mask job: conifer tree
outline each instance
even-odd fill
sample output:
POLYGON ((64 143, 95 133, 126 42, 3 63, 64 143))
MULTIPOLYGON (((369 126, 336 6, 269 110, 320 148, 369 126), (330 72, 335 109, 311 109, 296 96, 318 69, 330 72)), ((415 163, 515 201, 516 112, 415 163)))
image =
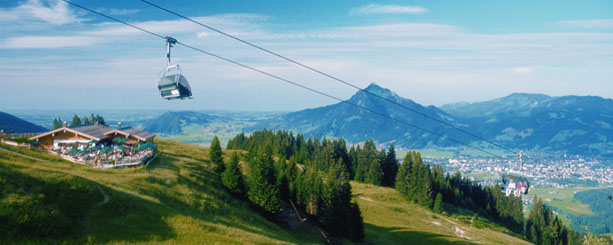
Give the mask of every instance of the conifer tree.
POLYGON ((223 186, 225 187, 233 194, 241 196, 245 194, 245 185, 243 176, 240 168, 239 161, 239 157, 237 153, 233 153, 230 161, 227 165, 226 168, 221 175, 222 181, 223 186))
POLYGON ((341 157, 331 168, 323 190, 322 205, 322 211, 320 217, 320 222, 325 229, 332 234, 345 236, 353 241, 361 241, 363 237, 363 223, 359 208, 353 203, 351 203, 351 186, 349 182, 349 175, 341 157))
POLYGON ((331 167, 324 187, 322 191, 322 212, 320 216, 320 221, 327 231, 333 234, 340 234, 346 221, 344 215, 351 201, 351 187, 349 183, 349 177, 341 158, 339 159, 335 165, 331 167))
POLYGON ((381 165, 380 164, 379 159, 373 159, 370 164, 368 172, 366 177, 365 182, 368 183, 375 185, 381 185, 383 177, 383 173, 381 169, 381 165))
POLYGON ((54 129, 60 128, 63 127, 63 123, 61 119, 62 118, 57 117, 59 118, 55 118, 53 121, 53 125, 54 129))
POLYGON ((409 188, 410 190, 409 176, 411 173, 411 168, 412 164, 410 160, 408 152, 407 154, 403 160, 403 161, 396 176, 395 187, 400 193, 406 196, 408 196, 409 188))
POLYGON ((443 209, 442 193, 437 193, 435 201, 434 200, 434 204, 433 211, 436 213, 442 213, 443 209))
POLYGON ((70 127, 74 127, 81 126, 82 124, 81 120, 75 113, 72 120, 72 121, 70 125, 70 127))
POLYGON ((276 214, 279 210, 281 203, 279 195, 279 190, 276 185, 276 180, 273 167, 273 160, 271 154, 272 150, 265 150, 265 154, 259 154, 249 157, 249 165, 250 169, 248 179, 248 184, 249 188, 248 193, 248 197, 251 202, 269 214, 276 214))
POLYGON ((224 171, 225 167, 224 163, 223 165, 222 151, 219 140, 218 139, 216 135, 212 141, 209 152, 209 158, 211 162, 214 166, 213 166, 216 172, 220 173, 224 171))
POLYGON ((291 158, 286 168, 285 175, 287 176, 288 184, 289 198, 293 200, 296 200, 296 196, 298 177, 298 169, 296 164, 291 158))
POLYGON ((396 177, 398 170, 398 162, 396 158, 395 148, 394 150, 393 144, 390 144, 388 151, 383 162, 383 167, 382 165, 383 171, 383 186, 392 187, 394 187, 396 177))
POLYGON ((99 124, 104 125, 106 125, 105 121, 103 117, 97 114, 96 115, 96 120, 99 124))
POLYGON ((321 198, 322 180, 317 171, 312 168, 308 168, 304 173, 300 175, 300 178, 298 186, 297 202, 302 206, 309 215, 317 216, 321 208, 321 198))
POLYGON ((279 189, 280 198, 283 200, 288 200, 289 198, 289 182, 286 170, 287 170, 287 165, 284 158, 280 157, 278 161, 276 162, 275 167, 276 185, 279 189))
POLYGON ((413 183, 418 186, 420 191, 418 195, 418 201, 421 205, 429 208, 433 208, 434 198, 434 194, 433 183, 430 170, 428 165, 422 166, 421 171, 420 178, 417 182, 413 183))
POLYGON ((84 116, 82 120, 82 124, 85 125, 93 124, 93 122, 90 122, 88 117, 86 116, 84 116))

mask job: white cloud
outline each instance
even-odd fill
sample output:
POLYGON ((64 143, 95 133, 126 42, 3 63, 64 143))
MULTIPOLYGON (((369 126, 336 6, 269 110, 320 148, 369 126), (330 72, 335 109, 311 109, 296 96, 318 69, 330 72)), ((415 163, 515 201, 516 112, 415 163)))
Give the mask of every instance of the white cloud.
MULTIPOLYGON (((458 26, 427 23, 399 23, 328 28, 289 32, 272 28, 267 16, 235 14, 227 15, 192 17, 198 20, 340 78, 361 86, 376 82, 397 91, 401 96, 415 99, 422 103, 438 104, 455 100, 483 99, 487 96, 502 96, 519 90, 533 92, 549 93, 547 89, 556 89, 558 94, 572 90, 573 86, 585 88, 584 93, 608 96, 613 90, 607 79, 613 74, 608 68, 592 68, 613 64, 613 33, 599 32, 482 34, 468 31, 458 26), (572 82, 586 80, 594 81, 593 90, 572 82), (559 87, 561 81, 568 83, 559 87)), ((158 101, 149 95, 157 93, 154 83, 158 71, 165 65, 163 41, 118 23, 108 22, 94 24, 81 22, 75 25, 66 25, 40 33, 13 32, 22 36, 0 40, 8 48, 57 48, 96 45, 95 49, 78 49, 36 50, 36 55, 30 55, 28 60, 21 57, 0 56, 0 60, 21 65, 13 77, 0 75, 16 86, 25 86, 37 81, 43 88, 50 79, 69 87, 95 86, 110 90, 120 87, 144 93, 143 98, 158 101), (79 66, 80 72, 70 81, 61 80, 66 66, 79 66), (30 72, 43 66, 56 71, 30 72), (81 82, 90 78, 89 86, 81 82), (146 88, 143 92, 134 88, 146 88)), ((278 81, 262 75, 179 46, 173 50, 173 61, 181 64, 193 87, 200 96, 207 93, 229 96, 243 102, 248 98, 259 100, 273 98, 282 91, 310 100, 301 104, 283 105, 299 108, 305 105, 320 105, 321 99, 288 85, 279 86, 278 81), (235 93, 238 85, 245 91, 259 91, 235 93)), ((163 35, 171 35, 185 43, 244 63, 309 86, 326 91, 339 91, 338 96, 346 99, 354 91, 274 57, 183 20, 176 19, 164 21, 147 21, 130 23, 163 35)), ((259 101, 247 106, 236 105, 236 108, 257 108, 259 101)))
POLYGON ((48 1, 42 0, 29 0, 16 7, 0 9, 0 23, 9 22, 12 24, 16 24, 15 22, 41 21, 55 25, 62 25, 81 21, 75 14, 71 12, 66 3, 58 0, 52 0, 48 1))
POLYGON ((101 41, 100 39, 92 37, 80 36, 24 36, 11 38, 6 39, 4 43, 0 47, 1 48, 15 49, 32 48, 61 48, 70 47, 89 46, 97 43, 101 41))
POLYGON ((417 14, 424 13, 427 11, 425 8, 417 6, 388 5, 369 4, 361 7, 354 8, 350 10, 350 14, 408 14, 417 14))
POLYGON ((534 68, 530 67, 515 67, 517 68, 513 68, 513 72, 517 74, 529 74, 533 72, 534 70, 534 68))
POLYGON ((589 28, 613 28, 613 19, 600 19, 598 20, 569 20, 561 21, 557 23, 559 26, 566 27, 589 28))

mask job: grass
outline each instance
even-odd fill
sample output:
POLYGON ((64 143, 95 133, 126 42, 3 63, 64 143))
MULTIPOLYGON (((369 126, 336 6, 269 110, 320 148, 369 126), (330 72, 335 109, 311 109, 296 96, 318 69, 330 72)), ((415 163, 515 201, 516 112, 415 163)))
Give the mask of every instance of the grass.
MULTIPOLYGON (((219 177, 210 168, 206 148, 162 139, 157 141, 160 153, 148 166, 126 169, 100 170, 68 162, 42 152, 3 145, 0 146, 30 156, 44 159, 50 162, 38 161, 0 151, 0 183, 5 183, 0 191, 0 207, 21 207, 12 204, 36 203, 41 194, 61 193, 71 198, 51 198, 53 202, 39 202, 47 205, 51 212, 58 212, 76 223, 69 234, 52 237, 20 236, 16 237, 0 233, 0 244, 9 243, 130 243, 211 244, 215 243, 246 244, 318 244, 323 242, 320 235, 309 228, 299 228, 292 231, 267 220, 252 210, 248 204, 227 194, 220 185, 219 177), (79 210, 75 216, 70 210, 79 210), (48 186, 41 189, 35 186, 48 186)), ((435 214, 424 208, 408 202, 394 189, 352 182, 354 197, 362 211, 366 236, 364 244, 470 244, 474 243, 493 244, 521 244, 525 242, 507 234, 505 229, 480 218, 473 225, 471 212, 446 216, 435 214)), ((37 216, 40 222, 47 216, 37 216)), ((0 212, 0 219, 7 213, 0 212)), ((226 150, 224 157, 230 156, 226 150)), ((24 212, 33 212, 27 208, 24 212)), ((35 210, 43 210, 40 206, 35 210)))
MULTIPOLYGON (((260 215, 252 211, 247 203, 226 194, 219 184, 218 176, 208 167, 207 149, 191 145, 164 140, 157 140, 161 152, 149 166, 138 168, 114 170, 99 170, 67 162, 41 152, 2 146, 31 156, 44 158, 52 162, 37 161, 0 151, 0 164, 7 170, 0 178, 14 181, 27 177, 42 183, 58 183, 69 186, 58 191, 62 192, 82 186, 96 200, 74 208, 87 210, 82 218, 82 223, 72 234, 54 238, 53 242, 70 243, 184 243, 192 244, 224 243, 245 243, 268 244, 288 243, 313 244, 321 242, 319 234, 304 230, 289 231, 265 219, 260 215), (101 193, 90 191, 95 190, 100 187, 109 198, 108 203, 100 204, 101 193)), ((40 238, 23 236, 7 238, 6 242, 30 243, 46 242, 40 238)), ((15 203, 14 195, 6 195, 3 191, 0 200, 15 203)))
POLYGON ((579 201, 574 199, 574 193, 597 188, 581 187, 574 187, 572 188, 531 188, 529 194, 531 198, 535 195, 544 200, 545 203, 560 210, 561 211, 578 216, 582 214, 593 215, 593 213, 587 204, 584 204, 579 201))
POLYGON ((478 218, 480 225, 471 223, 472 216, 468 213, 449 216, 436 214, 423 207, 407 202, 401 194, 392 188, 380 187, 360 183, 352 182, 354 200, 359 204, 363 216, 366 236, 365 243, 374 244, 396 244, 406 242, 412 244, 516 244, 529 244, 529 243, 504 233, 505 229, 482 218, 478 218), (479 228, 475 226, 488 226, 492 228, 479 228))

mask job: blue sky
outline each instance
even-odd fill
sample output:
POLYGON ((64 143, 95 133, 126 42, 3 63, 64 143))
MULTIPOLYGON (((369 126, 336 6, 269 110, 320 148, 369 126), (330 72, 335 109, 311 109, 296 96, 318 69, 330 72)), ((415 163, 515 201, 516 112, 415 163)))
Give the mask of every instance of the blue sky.
MULTIPOLYGON (((613 95, 613 1, 295 1, 151 1, 363 87, 375 82, 419 103, 433 105, 464 101, 481 101, 505 96, 514 92, 542 93, 550 95, 594 95, 609 98, 613 95)), ((173 49, 173 61, 180 64, 193 89, 195 99, 186 101, 164 101, 157 92, 157 75, 166 66, 164 41, 55 0, 0 1, 0 49, 2 95, 0 99, 0 110, 29 109, 161 109, 182 110, 205 109, 238 110, 295 110, 331 104, 332 100, 179 46, 173 49)), ((114 1, 74 0, 75 2, 163 35, 171 35, 183 42, 343 98, 349 98, 356 90, 183 20, 136 0, 114 1)))

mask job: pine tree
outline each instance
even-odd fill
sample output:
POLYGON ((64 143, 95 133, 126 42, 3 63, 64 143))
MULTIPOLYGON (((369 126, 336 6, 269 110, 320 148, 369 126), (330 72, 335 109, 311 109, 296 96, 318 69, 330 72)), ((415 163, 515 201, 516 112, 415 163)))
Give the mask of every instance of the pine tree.
POLYGON ((214 164, 214 168, 216 172, 220 173, 224 171, 225 165, 223 164, 222 151, 222 150, 218 139, 216 135, 212 141, 211 146, 209 152, 209 158, 212 164, 214 164))
POLYGON ((241 196, 245 194, 245 185, 242 173, 240 168, 239 161, 239 157, 237 153, 233 153, 230 161, 227 165, 226 168, 221 175, 222 181, 223 186, 227 188, 233 194, 241 196))
POLYGON ((329 174, 322 192, 322 211, 320 215, 320 222, 325 229, 332 234, 337 235, 341 235, 348 238, 353 241, 357 242, 362 240, 364 236, 363 227, 363 222, 360 211, 357 205, 351 202, 351 186, 349 182, 349 175, 343 162, 342 158, 339 158, 335 165, 331 167, 329 174))
POLYGON ((380 164, 379 159, 373 159, 370 164, 369 169, 367 175, 364 182, 369 183, 375 185, 381 185, 383 177, 383 173, 381 169, 381 165, 380 164))
POLYGON ((414 183, 419 186, 420 194, 418 195, 419 199, 419 203, 423 206, 430 208, 434 207, 433 206, 434 200, 434 194, 433 183, 430 170, 428 165, 422 166, 420 175, 421 179, 414 183))
POLYGON ((97 114, 96 115, 96 120, 99 124, 104 125, 106 125, 105 121, 103 117, 97 114))
POLYGON ((349 177, 341 158, 339 159, 335 165, 331 167, 324 187, 322 191, 322 211, 320 217, 320 222, 325 228, 329 232, 333 234, 340 234, 345 223, 345 213, 351 201, 351 187, 349 183, 349 177))
POLYGON ((292 160, 290 158, 290 160, 287 166, 285 174, 286 175, 288 180, 288 184, 289 198, 293 200, 296 200, 296 196, 298 179, 298 171, 296 163, 292 160))
POLYGON ((84 116, 82 120, 82 124, 85 125, 93 124, 93 122, 90 123, 89 118, 86 116, 84 116))
POLYGON ((54 118, 53 123, 54 130, 55 129, 63 127, 63 121, 62 123, 61 118, 57 117, 59 118, 54 118))
POLYGON ((408 153, 407 154, 402 163, 396 176, 395 187, 400 193, 406 196, 408 195, 410 182, 409 184, 409 176, 411 172, 411 168, 412 164, 410 161, 408 153))
POLYGON ((442 213, 443 209, 442 193, 437 193, 435 201, 434 200, 434 204, 433 211, 436 213, 442 213))
POLYGON ((275 167, 276 185, 280 192, 280 198, 283 200, 288 200, 289 198, 289 182, 287 174, 286 176, 287 165, 285 162, 286 160, 282 157, 281 156, 277 162, 276 161, 275 167))
POLYGON ((321 202, 322 180, 320 176, 317 171, 312 168, 308 168, 305 173, 301 174, 298 187, 297 201, 305 210, 309 215, 317 216, 321 208, 321 202))
POLYGON ((250 169, 248 179, 249 190, 248 191, 248 197, 251 202, 269 214, 275 214, 280 210, 281 202, 279 195, 279 190, 276 185, 276 179, 274 174, 273 161, 271 155, 271 150, 265 150, 265 154, 257 154, 259 155, 249 157, 250 165, 249 164, 250 169))
POLYGON ((390 144, 388 151, 383 162, 383 186, 392 187, 394 187, 397 173, 399 168, 398 166, 398 162, 396 158, 395 148, 394 150, 393 144, 390 144))
POLYGON ((72 120, 72 121, 70 125, 70 127, 74 127, 81 126, 82 124, 81 120, 75 113, 72 120))

